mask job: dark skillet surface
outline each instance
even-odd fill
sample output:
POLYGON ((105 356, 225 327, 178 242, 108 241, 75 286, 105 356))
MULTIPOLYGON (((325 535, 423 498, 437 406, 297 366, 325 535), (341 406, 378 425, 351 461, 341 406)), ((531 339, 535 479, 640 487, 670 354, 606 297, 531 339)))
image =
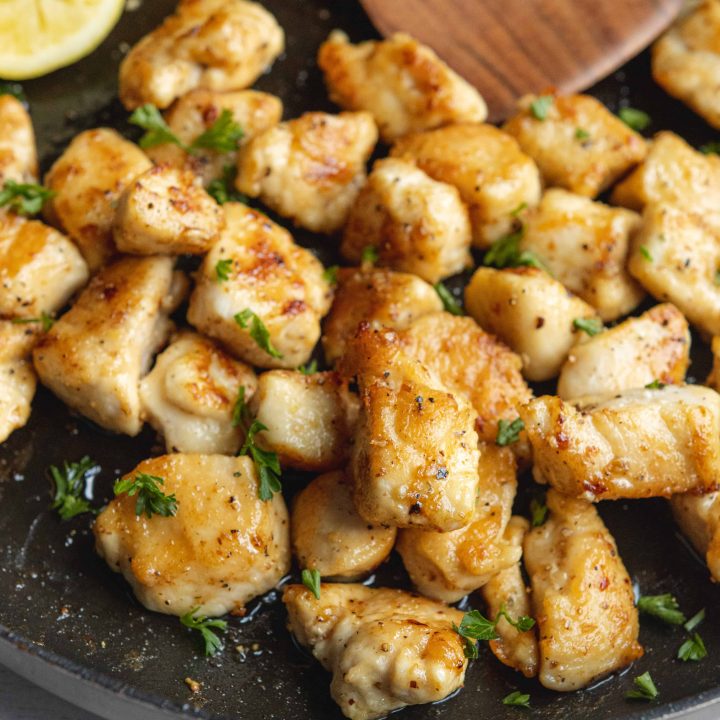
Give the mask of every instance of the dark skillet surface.
MULTIPOLYGON (((61 403, 41 388, 36 398, 30 423, 0 447, 0 636, 82 677, 164 707, 202 717, 243 718, 341 718, 328 693, 329 677, 315 661, 296 647, 285 628, 285 613, 275 594, 251 603, 249 617, 230 619, 225 652, 210 660, 199 654, 198 638, 181 628, 177 619, 145 611, 134 599, 125 582, 94 555, 87 515, 62 524, 51 510, 47 466, 89 454, 104 468, 94 487, 97 507, 109 499, 113 480, 162 448, 149 429, 135 439, 110 435, 69 414, 61 403), (193 697, 182 680, 188 676, 202 682, 202 693, 193 697)), ((640 638, 647 652, 628 672, 582 692, 564 696, 546 691, 499 664, 484 647, 468 671, 466 689, 446 703, 403 710, 407 720, 430 718, 492 720, 521 717, 524 711, 503 706, 500 699, 516 688, 532 693, 532 718, 658 718, 720 695, 720 589, 710 583, 707 570, 676 533, 663 501, 602 503, 598 508, 614 535, 632 578, 645 594, 672 592, 688 616, 705 606, 709 616, 701 630, 710 656, 698 664, 674 660, 684 633, 643 618, 640 638), (649 705, 628 703, 623 697, 633 677, 649 669, 661 693, 658 701, 649 705)), ((146 0, 139 11, 126 13, 116 31, 98 51, 77 65, 26 85, 45 168, 76 132, 105 123, 131 133, 115 94, 120 42, 133 43, 173 8, 175 0, 146 0)), ((374 34, 355 2, 324 3, 319 0, 270 0, 266 3, 288 33, 288 52, 256 86, 283 97, 288 118, 310 109, 331 109, 314 62, 316 48, 332 27, 343 26, 355 40, 374 34)), ((714 139, 711 129, 682 106, 666 97, 651 81, 646 53, 592 91, 615 110, 620 102, 647 110, 654 117, 650 132, 670 127, 696 144, 714 139)), ((316 250, 325 262, 333 261, 332 240, 297 231, 297 241, 316 250)), ((377 584, 408 586, 396 557, 378 572, 377 584)), ((708 350, 696 340, 691 375, 701 380, 707 371, 708 350)), ((305 480, 285 474, 286 498, 305 480)), ((520 512, 526 507, 527 489, 518 502, 520 512)))

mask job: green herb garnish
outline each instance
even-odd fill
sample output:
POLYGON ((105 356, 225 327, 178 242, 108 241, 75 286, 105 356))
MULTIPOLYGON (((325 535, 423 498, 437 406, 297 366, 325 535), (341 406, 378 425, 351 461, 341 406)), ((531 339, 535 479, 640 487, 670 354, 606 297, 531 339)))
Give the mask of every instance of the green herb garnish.
POLYGON ((544 121, 547 118, 549 110, 552 106, 554 102, 554 99, 552 95, 544 95, 536 98, 530 105, 530 111, 534 118, 540 121, 544 121))
POLYGON ((141 516, 144 512, 149 519, 154 515, 165 517, 176 516, 178 504, 174 494, 165 495, 159 487, 164 484, 164 478, 143 473, 138 473, 133 477, 117 480, 114 485, 114 492, 116 496, 124 493, 131 497, 137 495, 135 510, 136 516, 141 516))
POLYGON ((586 140, 590 138, 590 133, 586 130, 582 128, 578 127, 575 131, 575 138, 582 141, 586 140))
POLYGON ((496 628, 498 623, 503 616, 511 626, 524 633, 535 626, 535 620, 528 616, 521 616, 515 620, 510 617, 503 605, 494 620, 490 620, 476 610, 469 611, 464 614, 460 626, 453 624, 453 629, 464 639, 464 648, 466 657, 473 659, 478 657, 477 640, 487 641, 498 639, 496 628))
POLYGON ((220 205, 230 202, 247 202, 247 198, 235 189, 235 179, 237 175, 237 168, 233 165, 224 165, 222 177, 213 180, 208 184, 207 191, 220 205))
POLYGON ((55 321, 55 319, 50 315, 43 311, 39 317, 19 318, 13 318, 11 321, 12 324, 29 324, 40 323, 44 332, 48 332, 52 327, 55 321))
POLYGON ((434 288, 441 300, 446 311, 453 315, 460 316, 465 315, 460 305, 457 300, 447 287, 441 282, 434 284, 434 288))
POLYGON ((483 259, 483 265, 501 269, 509 267, 531 266, 547 271, 546 267, 538 257, 531 251, 521 251, 519 246, 525 230, 522 228, 495 241, 487 251, 483 259))
POLYGON ((201 149, 207 149, 222 153, 229 153, 235 151, 244 134, 242 129, 238 123, 234 120, 232 112, 228 109, 223 109, 220 115, 211 126, 195 139, 190 146, 190 150, 201 149))
POLYGON ((243 329, 249 329, 249 333, 251 337, 261 349, 274 358, 282 358, 283 354, 278 351, 271 343, 269 331, 257 314, 250 309, 246 309, 234 315, 235 322, 243 329))
POLYGON ((255 435, 259 432, 269 429, 265 425, 254 419, 247 432, 245 441, 238 454, 250 456, 254 463, 259 477, 258 496, 262 501, 267 501, 272 499, 274 493, 280 492, 282 488, 280 478, 281 470, 277 454, 260 448, 255 443, 255 435))
POLYGON ((704 154, 720 154, 720 142, 715 141, 703 145, 699 147, 699 151, 704 154))
POLYGON ((537 498, 533 498, 530 503, 531 523, 532 527, 538 527, 544 524, 547 518, 548 512, 548 508, 545 503, 537 498))
POLYGON ((667 386, 666 385, 666 384, 657 379, 656 379, 644 386, 647 389, 656 389, 660 390, 667 386))
POLYGON ((651 117, 644 111, 629 107, 623 107, 618 112, 619 118, 629 127, 635 131, 641 131, 647 128, 651 122, 651 117))
POLYGON ((331 285, 337 285, 338 279, 337 277, 339 268, 336 264, 325 268, 322 274, 322 277, 324 281, 331 285))
POLYGON ((682 625, 686 620, 684 615, 679 609, 678 603, 674 596, 668 593, 654 596, 641 596, 637 603, 638 610, 642 613, 655 617, 668 624, 675 625, 682 625))
POLYGON ((369 245, 364 247, 361 254, 361 264, 374 264, 378 261, 379 257, 378 249, 375 246, 369 245))
POLYGON ((520 432, 524 429, 524 421, 519 417, 511 422, 501 418, 498 422, 498 428, 496 438, 496 444, 500 446, 506 446, 518 441, 520 432))
POLYGON ((658 695, 658 691, 648 671, 633 679, 633 682, 635 689, 628 691, 625 697, 629 699, 635 699, 647 701, 655 699, 658 695))
POLYGON ((0 193, 0 207, 6 207, 18 214, 29 217, 35 215, 41 211, 45 202, 56 195, 55 191, 48 189, 41 185, 32 183, 18 183, 10 179, 6 180, 0 193))
POLYGON ((303 585, 312 592, 316 599, 320 600, 321 586, 321 576, 319 571, 315 569, 303 569, 301 575, 303 585))
POLYGON ((233 264, 233 259, 222 259, 217 262, 215 267, 216 273, 216 277, 218 284, 228 280, 230 276, 230 272, 232 268, 233 264))
POLYGON ((707 656, 707 651, 704 642, 698 633, 692 633, 690 637, 683 642, 678 651, 677 658, 683 661, 699 661, 707 656))
POLYGON ((220 619, 210 619, 205 616, 197 614, 199 610, 199 605, 180 617, 180 621, 182 625, 192 630, 196 630, 200 632, 204 643, 205 656, 212 656, 223 649, 223 642, 213 630, 214 629, 224 632, 227 628, 227 622, 220 619))
POLYGON ((94 512, 91 508, 89 502, 84 496, 87 481, 93 479, 100 471, 100 467, 87 456, 83 456, 78 462, 70 462, 64 461, 62 468, 52 465, 49 470, 55 486, 55 491, 52 509, 57 510, 62 520, 66 520, 86 512, 94 512))
POLYGON ((317 372, 318 368, 318 364, 316 359, 312 359, 311 361, 304 365, 298 367, 298 371, 304 375, 311 375, 317 372))
POLYGON ((529 708, 530 706, 530 695, 522 693, 518 691, 514 691, 506 696, 502 701, 504 705, 529 708))
POLYGON ((577 318, 572 322, 575 329, 585 332, 588 336, 592 337, 602 332, 604 328, 601 318, 577 318))
POLYGON ((639 247, 639 251, 642 256, 646 261, 651 262, 652 262, 653 259, 651 254, 649 250, 646 245, 642 245, 639 247))
POLYGON ((238 393, 237 398, 233 407, 231 423, 233 427, 239 427, 245 421, 249 419, 249 411, 245 399, 246 388, 241 385, 238 389, 238 393))

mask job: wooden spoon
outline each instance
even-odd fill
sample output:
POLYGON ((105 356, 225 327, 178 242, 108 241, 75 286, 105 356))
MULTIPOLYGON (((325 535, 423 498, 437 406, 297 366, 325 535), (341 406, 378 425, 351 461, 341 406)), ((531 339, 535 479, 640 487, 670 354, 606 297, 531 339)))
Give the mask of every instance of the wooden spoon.
POLYGON ((588 87, 614 70, 650 43, 674 18, 683 4, 683 0, 360 0, 379 32, 387 35, 400 31, 407 32, 430 46, 453 68, 478 88, 488 104, 492 121, 502 120, 513 110, 517 98, 528 92, 538 93, 554 87, 563 92, 574 92, 588 87))

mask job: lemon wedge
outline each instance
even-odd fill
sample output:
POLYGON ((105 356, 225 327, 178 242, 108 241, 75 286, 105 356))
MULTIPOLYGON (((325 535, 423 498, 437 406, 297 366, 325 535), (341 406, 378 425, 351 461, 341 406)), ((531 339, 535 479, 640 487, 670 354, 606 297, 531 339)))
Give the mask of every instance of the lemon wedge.
POLYGON ((0 0, 0 78, 12 80, 23 80, 37 77, 70 64, 92 52, 108 35, 119 19, 125 4, 125 0, 0 0))

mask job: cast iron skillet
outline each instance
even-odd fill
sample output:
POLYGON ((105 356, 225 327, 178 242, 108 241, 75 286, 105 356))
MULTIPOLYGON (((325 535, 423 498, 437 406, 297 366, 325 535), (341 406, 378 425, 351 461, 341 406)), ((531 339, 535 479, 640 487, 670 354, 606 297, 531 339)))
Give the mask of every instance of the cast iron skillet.
MULTIPOLYGON (((225 652, 212 660, 201 656, 197 638, 181 627, 176 618, 148 612, 139 605, 120 576, 111 572, 94 553, 87 515, 62 524, 51 510, 47 466, 88 454, 104 468, 94 487, 97 507, 109 499, 113 480, 162 448, 149 429, 136 439, 111 435, 70 414, 56 398, 40 388, 29 424, 0 447, 0 659, 68 698, 112 717, 192 716, 206 718, 292 718, 296 720, 342 717, 328 693, 329 675, 295 645, 285 627, 285 613, 276 593, 251 603, 248 618, 230 619, 225 652), (192 696, 183 680, 188 676, 202 683, 202 693, 192 696), (88 690, 95 691, 95 701, 88 700, 88 690)), ((602 502, 598 508, 618 542, 620 552, 637 586, 646 594, 673 592, 688 616, 705 606, 709 615, 701 630, 710 655, 699 664, 674 660, 683 632, 643 618, 640 638, 647 652, 626 674, 613 677, 588 690, 566 695, 552 693, 500 665, 485 648, 469 669, 465 690, 442 704, 405 709, 406 720, 434 718, 488 720, 519 718, 524 711, 503 706, 500 700, 515 688, 531 692, 534 719, 577 718, 664 718, 720 698, 720 590, 709 582, 707 569, 678 536, 664 501, 602 502), (649 669, 661 693, 657 702, 637 705, 623 699, 633 677, 649 669)), ((139 10, 126 13, 117 29, 99 50, 79 64, 26 85, 45 168, 78 130, 108 124, 134 135, 115 96, 117 67, 123 43, 133 43, 173 8, 176 0, 146 0, 139 10)), ((288 118, 310 109, 332 109, 313 59, 319 44, 333 27, 342 27, 356 40, 375 35, 356 3, 315 0, 268 0, 267 4, 288 33, 288 52, 256 86, 283 97, 288 118)), ((651 133, 669 127, 697 144, 714 139, 708 126, 653 85, 646 53, 592 91, 615 110, 621 102, 647 110, 653 118, 651 133)), ((333 261, 332 239, 296 232, 297 241, 316 250, 325 262, 333 261)), ((396 558, 378 572, 377 584, 409 586, 396 558)), ((707 371, 708 350, 697 340, 690 374, 701 380, 707 371)), ((288 499, 304 478, 287 475, 284 479, 288 499)))

